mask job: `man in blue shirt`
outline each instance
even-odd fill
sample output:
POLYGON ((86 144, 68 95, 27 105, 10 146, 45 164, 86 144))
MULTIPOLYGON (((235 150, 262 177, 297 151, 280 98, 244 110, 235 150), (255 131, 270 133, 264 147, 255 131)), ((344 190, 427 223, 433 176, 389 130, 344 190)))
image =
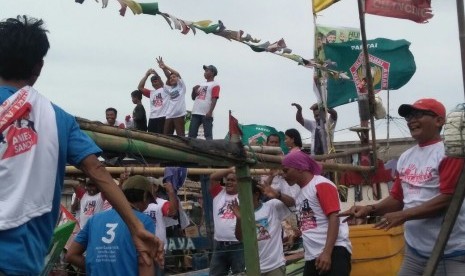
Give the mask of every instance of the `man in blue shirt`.
MULTIPOLYGON (((76 237, 75 241, 71 244, 66 257, 70 263, 86 271, 87 275, 123 275, 132 276, 145 275, 154 276, 154 266, 142 266, 138 265, 137 252, 128 229, 124 222, 119 215, 113 208, 109 210, 99 213, 91 217, 85 226, 76 237)), ((152 197, 151 192, 151 185, 146 177, 139 175, 135 175, 127 179, 124 183, 122 189, 127 199, 130 203, 134 213, 144 225, 145 229, 153 233, 155 232, 155 226, 151 218, 143 213, 149 203, 149 197, 152 197)))
POLYGON ((111 204, 120 214, 129 228, 139 255, 140 260, 149 265, 160 245, 153 233, 144 229, 144 226, 133 213, 121 190, 115 185, 111 176, 97 158, 101 151, 89 137, 81 131, 74 117, 52 103, 32 88, 40 75, 49 46, 46 30, 42 26, 44 21, 22 16, 0 21, 0 212, 0 274, 13 275, 38 275, 42 271, 55 226, 58 219, 62 186, 64 181, 65 167, 67 163, 77 166, 93 180, 111 204))

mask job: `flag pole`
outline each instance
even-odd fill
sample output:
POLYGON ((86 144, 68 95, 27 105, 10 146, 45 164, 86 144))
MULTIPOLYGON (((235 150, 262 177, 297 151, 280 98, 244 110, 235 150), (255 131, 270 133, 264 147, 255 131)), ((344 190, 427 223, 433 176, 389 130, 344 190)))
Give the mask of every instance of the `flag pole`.
MULTIPOLYGON (((363 4, 362 0, 358 0, 358 5, 360 24, 361 33, 362 39, 362 45, 365 64, 366 75, 366 79, 368 91, 369 118, 371 131, 372 141, 373 164, 377 169, 377 161, 376 140, 374 120, 374 100, 373 81, 371 73, 371 69, 368 52, 365 25, 365 21, 363 4)), ((368 139, 368 135, 367 135, 365 143, 369 143, 368 139)), ((367 122, 360 122, 364 123, 366 127, 368 126, 367 122)), ((362 146, 364 146, 363 141, 362 142, 362 146)), ((364 127, 364 125, 361 126, 364 127)))
MULTIPOLYGON (((461 52, 462 77, 463 83, 463 87, 465 88, 465 24, 464 5, 464 1, 462 0, 456 0, 457 11, 459 35, 460 48, 461 52)), ((464 90, 464 96, 465 94, 465 89, 464 90)))

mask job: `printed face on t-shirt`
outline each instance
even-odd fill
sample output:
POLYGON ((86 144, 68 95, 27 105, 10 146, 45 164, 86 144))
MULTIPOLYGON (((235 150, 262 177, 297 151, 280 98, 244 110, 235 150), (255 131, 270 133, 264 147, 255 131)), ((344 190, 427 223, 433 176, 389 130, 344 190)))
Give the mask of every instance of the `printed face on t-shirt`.
POLYGON ((232 205, 232 201, 225 201, 224 205, 220 208, 219 207, 218 214, 217 214, 220 218, 225 219, 234 219, 235 217, 234 213, 233 212, 231 207, 232 205))

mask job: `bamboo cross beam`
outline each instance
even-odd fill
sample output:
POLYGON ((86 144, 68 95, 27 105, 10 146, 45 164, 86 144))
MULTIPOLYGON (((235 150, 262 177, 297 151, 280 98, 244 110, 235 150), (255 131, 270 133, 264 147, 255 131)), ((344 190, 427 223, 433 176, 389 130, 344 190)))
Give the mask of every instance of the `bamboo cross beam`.
MULTIPOLYGON (((132 174, 136 174, 154 176, 163 176, 165 168, 163 167, 143 167, 127 166, 125 167, 106 167, 106 169, 110 174, 114 176, 118 176, 122 173, 128 172, 132 174)), ((368 172, 373 170, 373 167, 365 166, 355 166, 347 164, 324 163, 320 163, 323 167, 323 171, 349 171, 368 172)), ((219 170, 221 170, 224 168, 187 168, 187 175, 200 175, 211 174, 219 170)), ((74 175, 85 175, 82 171, 73 166, 66 166, 65 174, 69 176, 74 175)), ((252 168, 249 172, 253 175, 264 175, 270 172, 270 168, 252 168)))

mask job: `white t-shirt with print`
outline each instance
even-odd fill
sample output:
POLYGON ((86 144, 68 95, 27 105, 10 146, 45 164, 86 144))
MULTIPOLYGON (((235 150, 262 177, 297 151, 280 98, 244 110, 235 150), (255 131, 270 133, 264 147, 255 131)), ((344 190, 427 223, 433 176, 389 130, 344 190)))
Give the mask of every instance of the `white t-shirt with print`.
POLYGON ((186 89, 183 79, 179 78, 176 86, 173 87, 168 85, 163 86, 164 92, 168 95, 167 100, 168 98, 168 104, 166 112, 166 119, 181 117, 186 115, 186 108, 185 99, 186 89))
MULTIPOLYGON (((332 200, 331 204, 335 207, 336 211, 340 211, 340 201, 337 192, 337 188, 334 183, 324 177, 316 174, 309 183, 302 188, 296 200, 296 206, 298 218, 299 229, 302 233, 303 242, 305 251, 305 260, 312 260, 318 257, 322 252, 326 243, 328 230, 328 217, 324 212, 320 202, 332 200), (336 195, 332 198, 326 198, 324 194, 317 194, 317 185, 332 185, 336 191, 336 195)), ((349 239, 349 229, 347 223, 342 223, 343 218, 340 218, 338 237, 336 238, 335 246, 343 246, 351 253, 351 243, 349 239)))
POLYGON ((168 105, 168 99, 169 95, 165 92, 163 87, 162 87, 155 90, 150 90, 150 114, 149 118, 153 119, 156 118, 165 117, 168 105))
POLYGON ((255 221, 258 245, 261 273, 265 273, 285 265, 285 260, 283 250, 282 238, 281 237, 282 229, 281 224, 282 220, 291 214, 289 208, 282 202, 276 199, 272 199, 263 203, 255 212, 255 221))
MULTIPOLYGON (((440 187, 439 167, 442 160, 446 158, 444 145, 443 141, 422 147, 417 145, 409 149, 401 155, 397 163, 397 168, 401 182, 403 195, 404 209, 416 207, 424 203, 441 194, 440 187)), ((404 233, 406 242, 424 256, 430 256, 444 220, 444 216, 437 216, 429 218, 405 221, 404 228, 404 233)), ((456 223, 453 228, 444 251, 444 255, 465 251, 465 204, 462 204, 456 223)))
POLYGON ((92 196, 90 195, 86 192, 82 197, 80 201, 80 213, 79 222, 81 229, 84 228, 85 225, 91 216, 102 211, 104 206, 104 201, 100 192, 92 196))
POLYGON ((212 81, 210 82, 205 82, 201 84, 197 91, 198 91, 198 95, 196 96, 192 110, 192 114, 205 115, 210 110, 212 99, 212 91, 215 86, 219 86, 219 85, 216 81, 212 81))
POLYGON ((238 194, 232 195, 227 194, 224 186, 221 191, 213 199, 213 216, 215 229, 214 234, 214 239, 217 241, 238 241, 235 236, 236 217, 233 212, 231 208, 231 204, 234 199, 238 199, 238 194))

